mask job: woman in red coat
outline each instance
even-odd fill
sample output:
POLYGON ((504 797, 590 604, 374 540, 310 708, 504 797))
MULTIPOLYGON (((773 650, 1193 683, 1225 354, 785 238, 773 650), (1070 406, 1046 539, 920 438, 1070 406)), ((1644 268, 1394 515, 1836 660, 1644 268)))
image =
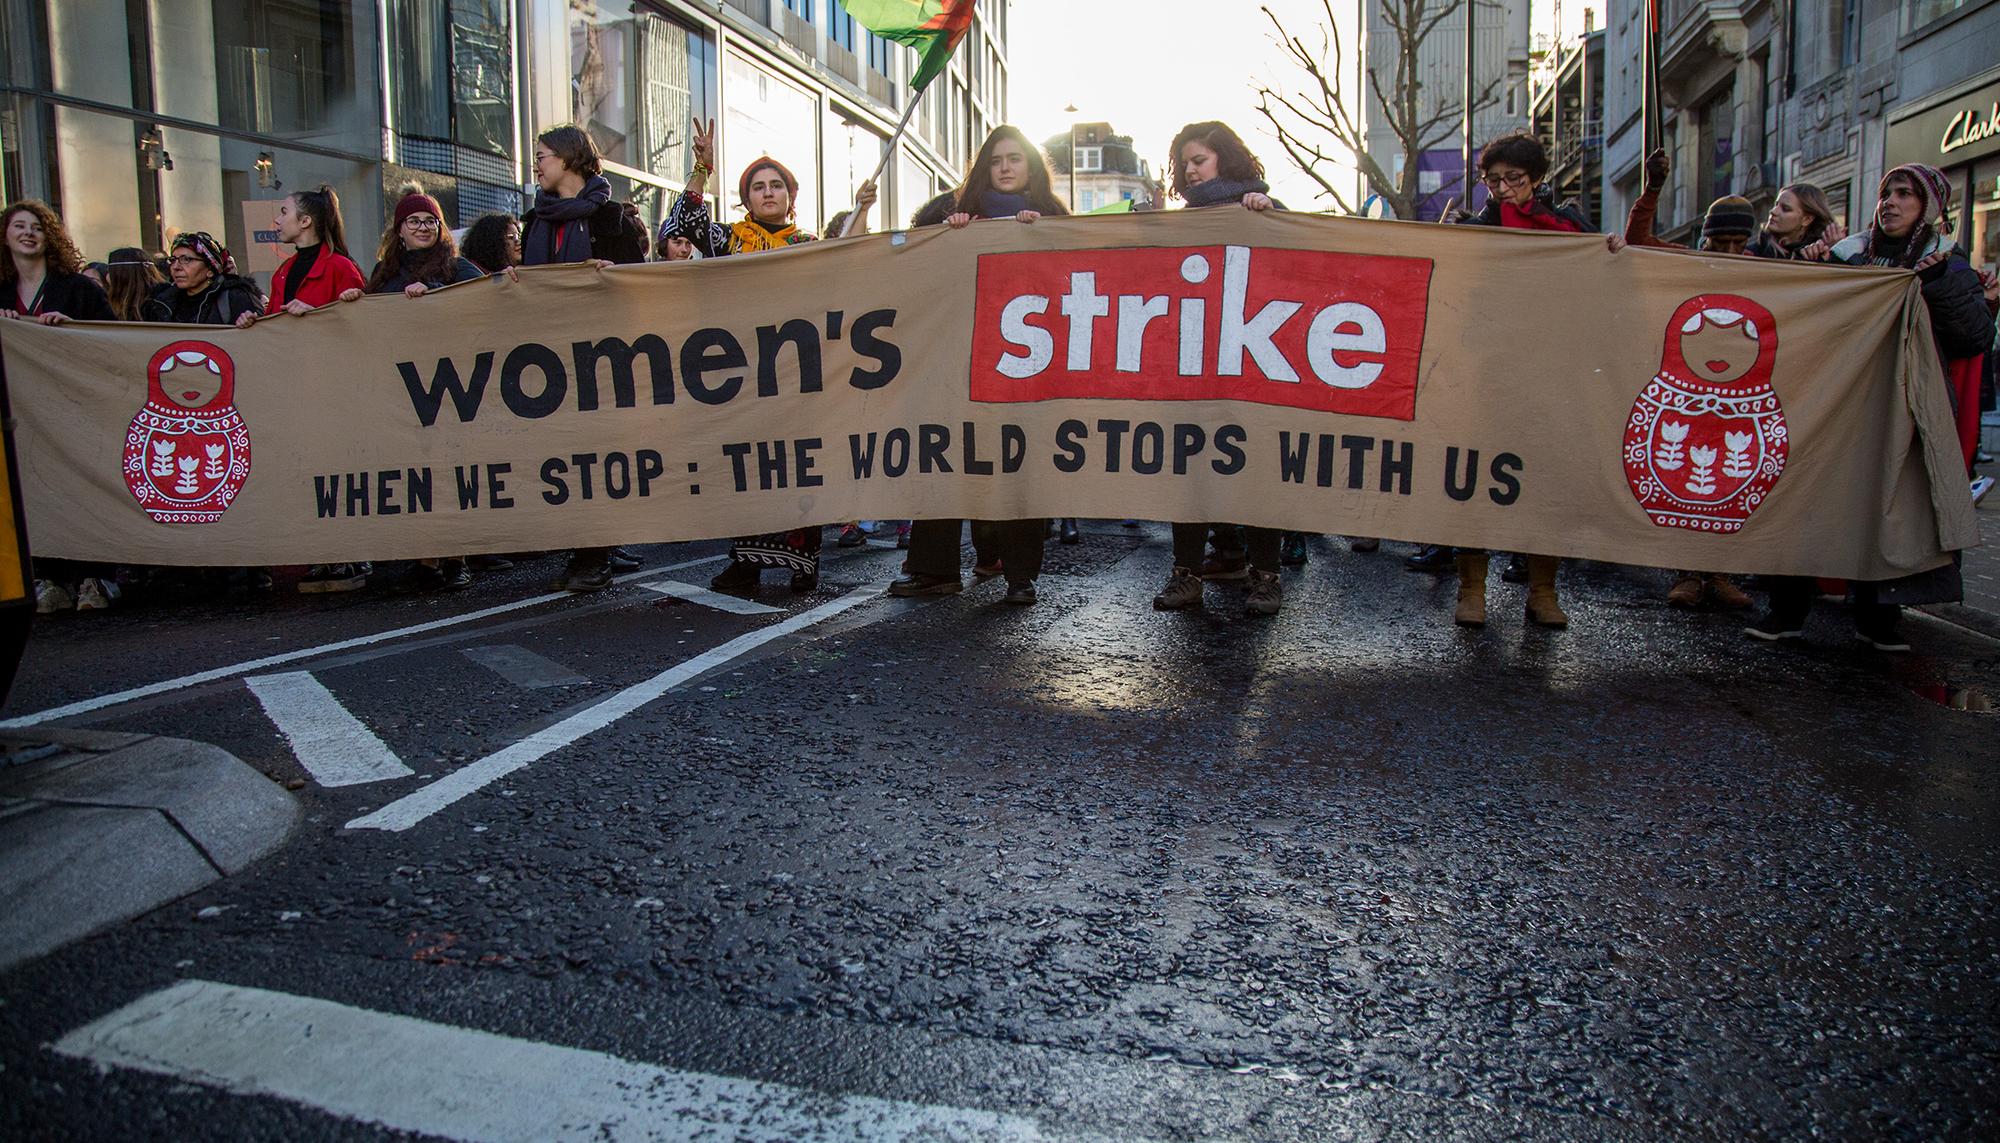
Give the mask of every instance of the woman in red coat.
POLYGON ((361 296, 367 280, 348 254, 338 199, 333 188, 324 184, 316 189, 297 192, 281 200, 274 222, 280 241, 294 245, 296 253, 282 264, 274 276, 266 313, 275 314, 281 311, 298 316, 335 301, 349 301, 361 296))

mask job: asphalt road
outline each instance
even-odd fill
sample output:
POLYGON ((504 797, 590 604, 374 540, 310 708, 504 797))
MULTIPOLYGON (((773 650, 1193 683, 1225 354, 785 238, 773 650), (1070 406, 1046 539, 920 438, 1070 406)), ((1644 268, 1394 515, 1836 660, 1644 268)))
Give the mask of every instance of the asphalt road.
POLYGON ((1038 607, 1006 608, 997 581, 929 602, 881 598, 900 557, 880 547, 838 554, 815 594, 794 598, 774 573, 747 615, 655 588, 707 583, 720 544, 650 547, 647 567, 603 594, 544 598, 559 561, 529 561, 457 595, 249 596, 237 592, 41 622, 4 714, 212 741, 299 791, 309 823, 282 853, 207 891, 0 977, 0 1137, 338 1139, 411 1134, 608 1137, 877 1138, 1994 1137, 2000 1130, 1999 719, 1939 704, 1959 687, 2000 693, 2000 644, 1921 616, 1906 621, 1916 653, 1889 657, 1852 643, 1844 607, 1821 607, 1805 645, 1753 644, 1736 616, 1670 611, 1662 573, 1596 566, 1564 569, 1570 631, 1523 630, 1519 588, 1493 581, 1491 625, 1476 635, 1449 624, 1451 584, 1401 570, 1399 545, 1370 556, 1318 539, 1275 621, 1243 616, 1237 589, 1212 584, 1205 612, 1161 615, 1148 606, 1170 562, 1164 527, 1096 523, 1078 548, 1051 547, 1038 607))

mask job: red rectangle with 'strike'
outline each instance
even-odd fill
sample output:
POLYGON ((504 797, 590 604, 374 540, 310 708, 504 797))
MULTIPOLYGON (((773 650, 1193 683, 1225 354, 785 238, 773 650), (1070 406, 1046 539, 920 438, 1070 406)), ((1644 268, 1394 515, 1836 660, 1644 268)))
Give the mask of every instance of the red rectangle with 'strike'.
POLYGON ((1239 400, 1344 414, 1413 420, 1432 266, 1429 259, 1228 245, 992 254, 979 257, 969 396, 984 403, 1075 398, 1154 400, 1239 400))

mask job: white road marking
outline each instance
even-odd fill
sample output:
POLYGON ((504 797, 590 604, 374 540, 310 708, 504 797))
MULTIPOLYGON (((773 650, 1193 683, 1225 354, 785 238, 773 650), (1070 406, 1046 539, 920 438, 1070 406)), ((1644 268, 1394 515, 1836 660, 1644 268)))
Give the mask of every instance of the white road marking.
POLYGON ((244 680, 278 730, 286 738, 299 762, 321 786, 339 787, 408 776, 413 773, 381 739, 344 707, 337 697, 307 671, 252 677, 244 680))
POLYGON ((674 580, 647 582, 645 587, 649 590, 715 609, 741 615, 780 614, 784 609, 674 580))
MULTIPOLYGON (((188 688, 327 654, 418 635, 572 597, 574 593, 558 590, 459 615, 296 650, 85 699, 0 721, 0 728, 17 728, 35 725, 173 691, 188 688)), ((658 568, 632 572, 616 578, 615 583, 625 583, 724 559, 723 553, 658 568)))
POLYGON ((1021 1116, 865 1096, 829 1094, 775 1083, 666 1068, 591 1051, 558 1046, 260 989, 190 979, 150 994, 64 1037, 54 1045, 56 1052, 103 1066, 121 1066, 244 1095, 276 1097, 351 1120, 398 1130, 461 1140, 682 1139, 717 1137, 741 1140, 1038 1140, 1050 1138, 1035 1121, 1021 1116))
POLYGON ((882 595, 882 584, 859 587, 826 604, 740 636, 610 696, 479 761, 470 764, 371 813, 345 823, 351 829, 405 830, 492 782, 609 725, 670 690, 771 641, 806 628, 882 595))

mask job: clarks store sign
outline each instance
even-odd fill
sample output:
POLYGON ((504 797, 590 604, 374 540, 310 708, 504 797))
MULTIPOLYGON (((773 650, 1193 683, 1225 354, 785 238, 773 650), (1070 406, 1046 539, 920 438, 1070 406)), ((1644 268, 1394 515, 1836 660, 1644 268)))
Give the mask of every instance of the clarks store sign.
POLYGON ((1940 166, 1956 166, 2000 152, 2000 82, 1939 104, 1890 126, 1887 155, 1892 163, 1918 161, 1940 166))

